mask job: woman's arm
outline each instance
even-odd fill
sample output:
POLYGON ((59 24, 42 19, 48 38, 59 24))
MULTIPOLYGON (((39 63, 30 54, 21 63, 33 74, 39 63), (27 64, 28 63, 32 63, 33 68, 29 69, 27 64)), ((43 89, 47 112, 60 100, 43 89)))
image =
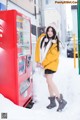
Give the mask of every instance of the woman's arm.
POLYGON ((40 44, 41 38, 45 36, 44 32, 43 34, 40 35, 36 43, 35 54, 35 62, 41 63, 40 62, 40 44))
POLYGON ((39 41, 37 41, 35 51, 35 62, 38 62, 39 64, 40 60, 40 51, 39 53, 40 49, 39 51, 40 47, 39 41))

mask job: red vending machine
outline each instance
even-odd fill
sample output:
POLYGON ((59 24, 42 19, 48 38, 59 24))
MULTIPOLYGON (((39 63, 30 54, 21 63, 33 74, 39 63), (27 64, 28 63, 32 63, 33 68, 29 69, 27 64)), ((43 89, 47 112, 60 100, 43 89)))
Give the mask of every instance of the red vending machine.
POLYGON ((22 14, 18 12, 15 10, 9 10, 7 11, 0 11, 0 93, 2 94, 9 99, 15 103, 15 104, 26 107, 28 104, 32 99, 33 93, 32 94, 33 85, 32 74, 32 70, 31 53, 31 26, 30 19, 22 14))

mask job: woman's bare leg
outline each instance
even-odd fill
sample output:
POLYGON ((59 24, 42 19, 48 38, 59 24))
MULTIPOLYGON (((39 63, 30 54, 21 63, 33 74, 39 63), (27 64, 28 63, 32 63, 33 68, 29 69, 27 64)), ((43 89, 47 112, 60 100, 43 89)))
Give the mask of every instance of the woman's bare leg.
POLYGON ((55 96, 59 98, 60 96, 60 94, 57 87, 53 81, 52 79, 53 75, 54 74, 46 74, 45 77, 46 77, 46 81, 48 85, 48 88, 50 96, 55 96))

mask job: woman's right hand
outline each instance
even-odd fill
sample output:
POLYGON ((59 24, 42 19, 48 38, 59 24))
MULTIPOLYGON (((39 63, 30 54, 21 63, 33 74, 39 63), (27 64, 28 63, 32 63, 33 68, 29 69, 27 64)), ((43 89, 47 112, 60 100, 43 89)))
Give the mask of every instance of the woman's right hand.
POLYGON ((44 67, 40 64, 42 63, 37 63, 36 66, 39 67, 43 68, 44 67))
POLYGON ((36 66, 39 67, 42 65, 39 63, 37 63, 36 66))

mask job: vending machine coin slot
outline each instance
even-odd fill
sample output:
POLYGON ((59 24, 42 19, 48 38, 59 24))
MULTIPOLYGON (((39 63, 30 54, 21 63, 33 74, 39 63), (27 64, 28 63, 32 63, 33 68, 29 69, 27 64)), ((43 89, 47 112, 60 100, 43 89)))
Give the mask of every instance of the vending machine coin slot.
POLYGON ((27 67, 29 67, 31 63, 31 56, 27 56, 26 59, 27 67))

